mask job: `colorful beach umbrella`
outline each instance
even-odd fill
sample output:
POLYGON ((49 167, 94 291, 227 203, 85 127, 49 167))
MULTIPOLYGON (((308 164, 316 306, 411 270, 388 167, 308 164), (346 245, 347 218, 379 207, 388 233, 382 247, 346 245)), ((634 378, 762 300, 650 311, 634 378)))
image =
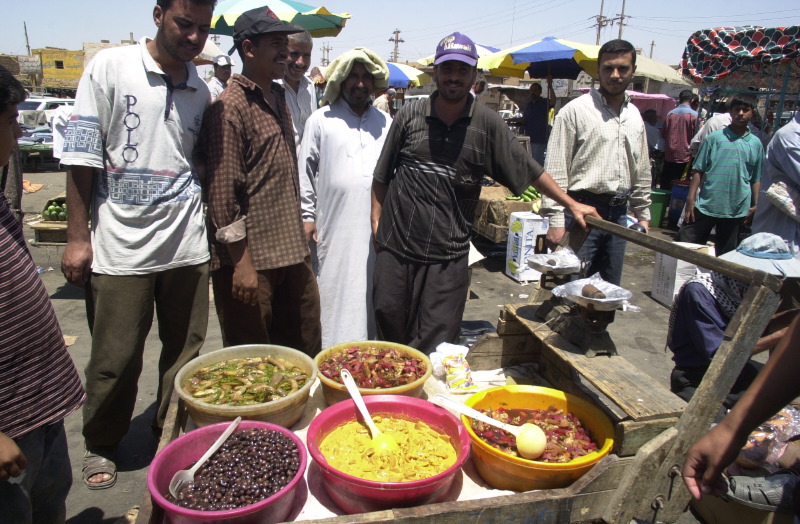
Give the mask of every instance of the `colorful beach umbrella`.
POLYGON ((234 23, 241 14, 252 9, 268 6, 281 20, 298 25, 306 29, 315 37, 330 37, 337 36, 341 31, 350 15, 346 13, 335 14, 330 12, 325 7, 316 7, 292 0, 222 0, 217 4, 212 18, 211 33, 232 36, 234 23))
MULTIPOLYGON (((494 47, 487 46, 479 44, 475 44, 478 54, 479 58, 483 56, 489 55, 500 50, 494 47)), ((435 59, 435 54, 422 58, 418 59, 416 62, 422 66, 427 66, 432 65, 435 59)))
POLYGON ((397 87, 401 88, 416 87, 429 83, 431 79, 429 75, 422 71, 406 64, 387 62, 389 73, 389 87, 397 87))
POLYGON ((481 57, 477 66, 482 69, 488 69, 493 75, 523 77, 527 70, 531 78, 544 78, 551 74, 553 78, 568 79, 576 79, 582 70, 595 78, 597 75, 597 62, 600 46, 578 43, 552 37, 546 37, 540 41, 524 44, 481 57))

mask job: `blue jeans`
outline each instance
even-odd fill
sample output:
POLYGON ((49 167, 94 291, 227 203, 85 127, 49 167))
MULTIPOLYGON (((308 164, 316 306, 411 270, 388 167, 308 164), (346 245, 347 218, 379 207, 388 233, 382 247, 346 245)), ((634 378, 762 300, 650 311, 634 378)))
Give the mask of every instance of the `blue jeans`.
POLYGON ((15 441, 27 459, 27 466, 20 476, 0 482, 0 524, 56 523, 65 521, 66 511, 65 502, 72 483, 72 472, 63 420, 39 428, 15 441))
MULTIPOLYGON (((585 276, 589 277, 599 272, 603 280, 619 286, 621 281, 626 245, 626 241, 609 233, 598 230, 591 230, 577 254, 580 260, 588 262, 585 276)), ((603 219, 625 227, 627 223, 627 205, 611 206, 597 202, 593 199, 571 195, 576 201, 593 206, 603 219)), ((571 229, 575 222, 574 217, 566 210, 565 215, 565 226, 567 230, 571 229)))
POLYGON ((544 166, 545 154, 547 143, 538 143, 530 142, 530 148, 533 159, 542 166, 544 166))

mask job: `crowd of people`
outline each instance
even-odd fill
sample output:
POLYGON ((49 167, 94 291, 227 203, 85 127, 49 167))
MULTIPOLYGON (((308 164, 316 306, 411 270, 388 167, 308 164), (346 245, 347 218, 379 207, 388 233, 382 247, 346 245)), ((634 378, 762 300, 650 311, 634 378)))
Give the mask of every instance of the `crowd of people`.
MULTIPOLYGON (((548 245, 558 247, 566 230, 592 216, 625 225, 631 214, 646 231, 650 228, 651 143, 645 121, 625 91, 636 72, 636 50, 627 40, 611 40, 601 47, 598 58, 599 86, 560 108, 550 133, 545 120, 556 99, 549 79, 546 99, 538 83, 532 87, 521 119, 532 145, 527 151, 495 111, 474 101, 486 84, 477 68, 477 47, 468 36, 455 32, 443 38, 436 48, 432 75, 437 88, 429 98, 405 104, 394 115, 387 63, 375 53, 359 46, 342 54, 329 65, 321 97, 307 76, 314 42, 304 28, 283 22, 266 6, 243 13, 233 25, 233 42, 243 65, 241 73, 231 74, 232 59, 226 55, 214 59, 214 79, 207 85, 192 64, 208 36, 215 0, 158 0, 152 12, 157 34, 134 45, 101 51, 86 68, 66 130, 61 162, 67 169, 68 241, 61 264, 67 281, 84 289, 92 342, 84 390, 67 352, 52 308, 27 250, 19 225, 0 194, 0 332, 7 333, 0 351, 0 402, 12 408, 0 415, 0 522, 58 521, 72 480, 62 419, 83 405, 83 481, 89 489, 105 489, 117 482, 114 455, 131 422, 146 338, 156 315, 161 343, 154 435, 161 433, 176 371, 200 353, 208 324, 210 280, 225 346, 268 342, 293 347, 313 356, 325 347, 352 340, 377 339, 407 344, 430 354, 439 343, 458 341, 468 281, 467 263, 473 214, 485 176, 519 194, 532 185, 544 195, 542 212, 549 217, 548 245), (22 388, 19 376, 37 376, 33 388, 22 388), (43 492, 40 485, 56 478, 59 488, 43 492)), ((756 208, 762 151, 749 137, 747 123, 756 105, 744 98, 732 100, 729 124, 704 139, 692 167, 692 187, 698 196, 687 201, 686 222, 696 230, 707 215, 723 237, 722 219, 753 218, 753 229, 780 234, 784 254, 797 255, 798 218, 793 202, 800 179, 797 120, 780 131, 768 148, 765 176, 784 184, 782 193, 756 208)), ((593 273, 616 285, 621 279, 626 241, 594 229, 578 253, 593 273)), ((687 169, 695 114, 681 95, 681 106, 665 122, 666 164, 672 174, 687 169)), ((25 98, 21 84, 0 68, 0 164, 7 164, 19 133, 15 107, 25 98)), ((695 471, 707 470, 700 487, 705 493, 723 458, 694 455, 695 471)), ((713 308, 715 280, 686 287, 713 308)), ((703 348, 704 366, 715 349, 703 348)), ((754 418, 740 418, 737 428, 750 424, 754 418)), ((731 316, 725 308, 717 330, 731 316)), ((680 306, 684 317, 693 305, 680 306)))

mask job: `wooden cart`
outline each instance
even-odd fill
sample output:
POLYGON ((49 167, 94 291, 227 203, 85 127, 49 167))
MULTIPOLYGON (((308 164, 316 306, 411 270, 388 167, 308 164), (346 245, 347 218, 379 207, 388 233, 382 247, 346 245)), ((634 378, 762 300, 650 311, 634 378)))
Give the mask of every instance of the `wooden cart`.
MULTIPOLYGON (((745 298, 727 328, 725 338, 692 401, 687 404, 658 384, 620 356, 601 356, 589 358, 533 317, 537 304, 506 305, 498 324, 498 332, 479 339, 470 352, 470 365, 476 369, 493 369, 525 362, 538 362, 540 373, 556 387, 591 400, 605 411, 615 425, 614 451, 568 488, 537 491, 466 501, 450 502, 331 518, 311 522, 340 523, 395 522, 403 523, 434 522, 460 524, 464 522, 627 523, 635 518, 651 522, 675 522, 686 509, 690 496, 681 479, 680 470, 686 451, 709 427, 761 334, 778 306, 781 281, 774 276, 686 249, 663 240, 645 235, 605 221, 589 218, 592 227, 617 235, 635 243, 749 283, 745 298)), ((181 434, 187 416, 184 408, 174 395, 159 449, 181 434)), ((138 522, 161 522, 158 512, 154 512, 148 495, 140 510, 138 522)), ((585 238, 585 233, 572 231, 566 241, 575 251, 585 238)))

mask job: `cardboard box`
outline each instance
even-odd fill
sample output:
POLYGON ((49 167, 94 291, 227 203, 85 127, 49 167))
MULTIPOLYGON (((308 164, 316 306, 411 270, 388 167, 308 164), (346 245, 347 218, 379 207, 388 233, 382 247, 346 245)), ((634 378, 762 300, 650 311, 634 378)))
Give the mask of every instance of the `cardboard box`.
MULTIPOLYGON (((684 283, 693 276, 698 268, 695 264, 680 260, 662 253, 656 253, 655 267, 653 275, 651 295, 653 299, 666 306, 671 307, 675 297, 684 283)), ((706 245, 695 244, 683 242, 673 242, 677 245, 713 255, 712 248, 706 245)), ((701 267, 700 271, 707 271, 701 267)))
POLYGON ((498 186, 486 186, 481 189, 480 197, 476 205, 473 221, 473 229, 479 234, 496 243, 506 241, 506 233, 511 213, 521 211, 531 211, 532 202, 506 200, 506 196, 512 196, 511 191, 504 187, 498 186))
POLYGON ((545 236, 547 232, 549 220, 532 212, 513 212, 510 217, 507 243, 506 274, 517 281, 539 281, 541 273, 529 267, 527 261, 529 255, 545 251, 545 236))

